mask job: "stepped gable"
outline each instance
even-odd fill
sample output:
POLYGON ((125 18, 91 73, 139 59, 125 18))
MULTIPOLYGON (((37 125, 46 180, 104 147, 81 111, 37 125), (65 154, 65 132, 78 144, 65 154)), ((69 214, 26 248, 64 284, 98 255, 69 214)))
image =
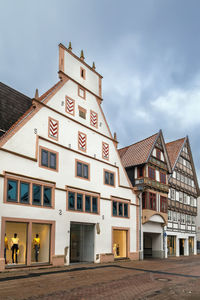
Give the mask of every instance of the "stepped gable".
POLYGON ((118 150, 124 167, 128 167, 142 164, 146 163, 152 150, 152 148, 157 139, 159 133, 157 133, 143 140, 131 145, 124 148, 118 150))
POLYGON ((7 131, 8 131, 11 126, 31 107, 32 103, 32 99, 23 94, 8 86, 1 82, 0 83, 0 138, 7 131))
POLYGON ((166 146, 168 154, 172 168, 174 168, 176 161, 181 150, 184 142, 185 140, 185 138, 182 138, 168 143, 166 143, 166 146))

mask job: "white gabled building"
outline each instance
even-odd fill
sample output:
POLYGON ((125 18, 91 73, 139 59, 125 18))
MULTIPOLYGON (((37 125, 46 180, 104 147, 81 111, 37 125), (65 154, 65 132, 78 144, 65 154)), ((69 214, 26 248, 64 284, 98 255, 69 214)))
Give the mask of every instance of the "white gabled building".
MULTIPOLYGON (((100 262, 111 261, 115 258, 126 257, 138 260, 138 203, 117 151, 117 142, 110 131, 101 107, 102 97, 102 77, 95 69, 95 64, 91 68, 84 60, 83 51, 80 58, 73 53, 71 47, 67 48, 60 43, 59 48, 59 82, 39 98, 36 94, 29 109, 0 137, 0 230, 1 234, 0 247, 0 269, 4 270, 4 237, 6 233, 9 249, 12 236, 16 233, 19 239, 18 265, 32 265, 36 264, 33 243, 33 239, 38 233, 40 238, 39 263, 50 263, 54 265, 61 265, 76 262, 100 262)), ((6 250, 7 267, 12 265, 12 254, 10 249, 6 250)))

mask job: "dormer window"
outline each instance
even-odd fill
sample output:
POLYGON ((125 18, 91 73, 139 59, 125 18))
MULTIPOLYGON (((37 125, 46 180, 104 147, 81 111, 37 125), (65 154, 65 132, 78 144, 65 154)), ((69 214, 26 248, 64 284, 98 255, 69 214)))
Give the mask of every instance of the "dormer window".
POLYGON ((86 77, 86 70, 81 67, 80 68, 80 73, 81 79, 82 77, 85 81, 86 77))

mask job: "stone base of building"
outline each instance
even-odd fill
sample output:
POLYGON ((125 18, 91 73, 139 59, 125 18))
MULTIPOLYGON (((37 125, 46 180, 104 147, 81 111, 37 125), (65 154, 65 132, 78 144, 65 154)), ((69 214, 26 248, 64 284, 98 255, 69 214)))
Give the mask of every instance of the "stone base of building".
POLYGON ((0 258, 0 272, 5 270, 5 259, 4 258, 0 258))
POLYGON ((100 263, 114 262, 112 261, 114 261, 114 254, 112 253, 107 253, 103 254, 100 254, 100 263))
POLYGON ((152 250, 152 256, 153 258, 157 258, 164 259, 165 257, 165 251, 163 250, 152 250))
POLYGON ((139 252, 133 252, 129 254, 130 261, 131 260, 139 260, 139 252))
POLYGON ((64 266, 64 255, 54 255, 52 258, 52 262, 53 266, 64 266))

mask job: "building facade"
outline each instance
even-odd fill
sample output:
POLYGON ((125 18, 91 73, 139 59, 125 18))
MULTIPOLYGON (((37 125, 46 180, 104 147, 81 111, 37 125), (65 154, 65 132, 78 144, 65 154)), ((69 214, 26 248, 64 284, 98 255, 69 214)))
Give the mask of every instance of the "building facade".
POLYGON ((86 63, 82 52, 80 58, 73 53, 70 44, 68 49, 60 43, 59 48, 59 81, 54 86, 41 96, 36 95, 27 111, 22 113, 16 122, 10 124, 9 128, 5 129, 0 139, 0 230, 1 234, 0 249, 0 268, 13 267, 12 253, 16 257, 16 252, 11 250, 12 246, 11 242, 16 232, 18 240, 18 265, 30 265, 49 263, 55 265, 61 265, 76 262, 99 262, 112 261, 116 258, 127 257, 131 259, 138 259, 138 219, 139 209, 138 200, 122 164, 117 149, 117 142, 111 133, 101 107, 102 97, 102 77, 95 69, 95 64, 91 67, 86 63), (40 239, 40 247, 37 260, 35 245, 33 241, 37 234, 40 239), (8 247, 4 246, 6 237, 8 242, 8 247), (5 251, 7 264, 5 265, 5 251))
POLYGON ((167 202, 169 186, 168 185, 168 174, 171 173, 171 167, 163 136, 161 129, 158 133, 146 139, 126 147, 119 150, 120 157, 135 191, 140 202, 139 226, 140 238, 139 244, 140 254, 140 259, 151 257, 157 257, 161 258, 165 257, 166 240, 164 228, 167 224, 167 202))
POLYGON ((168 200, 168 214, 167 237, 167 255, 169 256, 192 255, 197 253, 196 225, 197 223, 197 198, 199 194, 199 190, 197 178, 190 145, 188 137, 187 137, 166 144, 172 167, 173 173, 169 177, 169 186, 170 188, 168 200))

